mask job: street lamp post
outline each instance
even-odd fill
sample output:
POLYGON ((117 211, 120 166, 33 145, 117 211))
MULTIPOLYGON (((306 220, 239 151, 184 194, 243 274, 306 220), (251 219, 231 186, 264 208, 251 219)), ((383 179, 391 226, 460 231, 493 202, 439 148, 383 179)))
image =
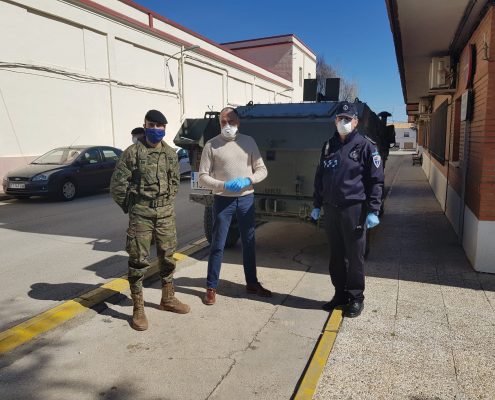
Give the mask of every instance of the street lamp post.
POLYGON ((179 91, 180 113, 180 123, 182 123, 183 117, 185 113, 184 96, 184 58, 183 56, 185 52, 200 48, 200 45, 195 45, 185 48, 181 44, 181 50, 173 54, 166 59, 165 63, 166 67, 169 71, 170 77, 171 79, 171 75, 168 63, 172 58, 178 54, 180 54, 179 60, 179 88, 178 93, 179 91))
POLYGON ((165 64, 167 66, 170 59, 171 59, 178 54, 182 54, 181 55, 179 58, 179 60, 181 60, 184 52, 200 48, 200 46, 199 45, 195 45, 185 48, 181 44, 181 50, 173 54, 166 59, 165 64))
POLYGON ((289 89, 286 89, 280 92, 276 93, 275 92, 274 100, 276 103, 276 99, 277 95, 279 95, 286 92, 292 91, 295 89, 291 88, 287 88, 289 89))

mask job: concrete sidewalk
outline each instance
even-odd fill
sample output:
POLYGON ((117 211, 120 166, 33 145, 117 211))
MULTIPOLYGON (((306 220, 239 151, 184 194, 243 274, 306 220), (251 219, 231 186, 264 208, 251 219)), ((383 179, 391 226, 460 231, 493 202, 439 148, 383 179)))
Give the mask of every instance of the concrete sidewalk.
POLYGON ((420 166, 410 167, 410 158, 405 156, 386 203, 386 212, 379 227, 373 232, 371 245, 372 250, 367 261, 367 272, 365 310, 358 319, 344 319, 314 399, 443 399, 495 399, 495 276, 475 272, 468 262, 455 234, 430 188, 420 166))
POLYGON ((2 400, 13 399, 120 399, 286 399, 290 398, 314 348, 328 315, 320 306, 331 297, 325 252, 326 242, 323 233, 309 224, 269 223, 257 228, 257 259, 259 279, 274 292, 274 298, 268 299, 246 294, 239 245, 225 253, 217 304, 208 308, 202 304, 206 271, 206 252, 181 263, 176 276, 177 296, 192 306, 190 315, 178 315, 158 310, 160 291, 157 282, 145 288, 146 308, 151 327, 143 333, 130 329, 131 302, 127 296, 121 296, 115 304, 107 303, 108 309, 98 312, 92 310, 0 358, 0 391, 2 400))

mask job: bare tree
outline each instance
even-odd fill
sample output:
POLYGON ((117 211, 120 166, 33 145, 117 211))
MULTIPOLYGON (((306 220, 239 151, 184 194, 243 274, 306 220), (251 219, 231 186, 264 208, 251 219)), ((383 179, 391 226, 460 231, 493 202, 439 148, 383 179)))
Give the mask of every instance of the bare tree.
MULTIPOLYGON (((329 64, 325 60, 324 55, 318 55, 316 65, 317 92, 323 94, 325 93, 326 79, 329 78, 337 78, 341 76, 340 68, 336 68, 329 64)), ((342 101, 353 101, 358 95, 358 85, 355 80, 349 81, 341 77, 339 98, 342 101)))
POLYGON ((342 101, 346 101, 353 102, 357 96, 358 94, 358 85, 356 81, 355 80, 349 81, 342 79, 341 82, 339 98, 342 101))
POLYGON ((326 63, 324 55, 317 55, 316 68, 317 90, 318 93, 325 93, 326 78, 334 78, 338 77, 337 71, 330 65, 326 63))

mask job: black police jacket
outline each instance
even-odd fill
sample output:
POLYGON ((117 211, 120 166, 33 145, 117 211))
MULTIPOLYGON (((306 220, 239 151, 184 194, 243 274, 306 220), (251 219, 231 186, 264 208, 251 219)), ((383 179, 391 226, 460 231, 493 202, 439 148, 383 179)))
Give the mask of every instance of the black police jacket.
POLYGON ((324 204, 329 204, 336 207, 343 207, 360 202, 366 202, 369 212, 379 212, 381 204, 384 178, 382 161, 375 143, 370 139, 363 136, 356 129, 346 137, 344 142, 340 141, 340 136, 337 131, 323 146, 314 181, 314 207, 319 208, 324 204))

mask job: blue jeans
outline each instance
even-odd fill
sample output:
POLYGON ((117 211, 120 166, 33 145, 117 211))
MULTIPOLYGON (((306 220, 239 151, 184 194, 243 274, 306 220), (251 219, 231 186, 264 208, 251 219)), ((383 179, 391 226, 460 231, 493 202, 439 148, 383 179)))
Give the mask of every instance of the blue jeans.
POLYGON ((231 197, 215 195, 213 207, 213 218, 212 241, 208 263, 207 284, 207 288, 217 288, 225 244, 232 218, 235 212, 237 218, 242 244, 243 263, 246 282, 248 284, 255 284, 258 282, 256 272, 255 245, 255 225, 254 194, 237 197, 231 197))

